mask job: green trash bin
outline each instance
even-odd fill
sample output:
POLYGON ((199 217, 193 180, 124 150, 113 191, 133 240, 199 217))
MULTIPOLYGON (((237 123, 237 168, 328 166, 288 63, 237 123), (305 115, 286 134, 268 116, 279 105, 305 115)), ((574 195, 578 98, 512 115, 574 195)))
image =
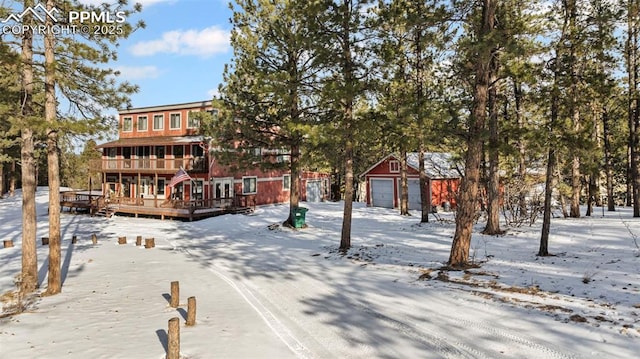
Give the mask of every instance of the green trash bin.
POLYGON ((293 220, 294 228, 303 228, 305 224, 305 221, 306 213, 308 210, 308 208, 301 207, 297 207, 293 209, 293 213, 294 217, 293 220))

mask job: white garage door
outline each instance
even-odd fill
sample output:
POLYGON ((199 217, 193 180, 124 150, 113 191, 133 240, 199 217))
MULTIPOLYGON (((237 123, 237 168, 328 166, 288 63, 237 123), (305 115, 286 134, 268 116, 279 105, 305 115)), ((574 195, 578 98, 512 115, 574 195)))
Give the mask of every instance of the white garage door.
POLYGON ((408 179, 408 193, 409 209, 414 210, 421 210, 421 199, 420 190, 419 179, 408 179))
POLYGON ((307 181, 306 184, 306 201, 309 202, 320 202, 322 198, 321 191, 321 181, 307 181))
POLYGON ((372 206, 379 207, 389 208, 393 208, 393 181, 384 179, 371 179, 370 182, 371 188, 371 192, 372 206))

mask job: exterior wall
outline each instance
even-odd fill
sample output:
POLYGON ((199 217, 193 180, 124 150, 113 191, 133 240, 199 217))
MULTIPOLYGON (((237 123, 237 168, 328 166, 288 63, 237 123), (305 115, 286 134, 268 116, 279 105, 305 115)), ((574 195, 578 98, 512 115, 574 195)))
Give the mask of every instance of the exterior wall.
POLYGON ((188 120, 188 116, 191 111, 209 111, 213 110, 209 102, 204 102, 200 104, 185 104, 185 108, 180 108, 180 105, 170 106, 162 106, 143 108, 126 111, 122 111, 119 115, 119 134, 120 138, 136 138, 166 136, 174 136, 197 135, 197 128, 187 128, 188 120), (180 129, 171 129, 170 122, 171 114, 180 114, 180 129), (163 130, 157 130, 153 128, 155 115, 163 115, 163 130), (142 131, 138 131, 138 118, 141 116, 147 116, 147 129, 142 131), (132 122, 132 127, 131 131, 124 131, 124 118, 131 118, 132 122))

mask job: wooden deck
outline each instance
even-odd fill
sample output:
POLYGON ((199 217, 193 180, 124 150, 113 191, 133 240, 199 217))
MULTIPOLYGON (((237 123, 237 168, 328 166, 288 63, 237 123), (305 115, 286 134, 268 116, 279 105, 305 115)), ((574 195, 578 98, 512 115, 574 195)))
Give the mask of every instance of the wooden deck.
POLYGON ((147 217, 164 219, 169 218, 192 221, 227 214, 252 213, 256 206, 247 200, 240 202, 236 199, 230 198, 212 200, 176 201, 162 201, 151 199, 136 199, 126 198, 107 200, 102 194, 82 192, 62 192, 60 204, 62 211, 66 207, 71 212, 85 211, 92 215, 100 215, 108 217, 115 214, 125 215, 137 217, 147 217))

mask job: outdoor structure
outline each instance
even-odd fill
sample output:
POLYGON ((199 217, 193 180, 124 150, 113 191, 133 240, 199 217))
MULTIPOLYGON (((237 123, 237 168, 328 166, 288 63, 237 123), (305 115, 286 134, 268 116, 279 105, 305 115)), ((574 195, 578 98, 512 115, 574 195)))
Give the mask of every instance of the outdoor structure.
MULTIPOLYGON (((398 154, 390 154, 380 160, 360 175, 365 178, 366 188, 366 202, 368 206, 391 208, 399 208, 400 200, 400 187, 401 183, 400 158, 398 154)), ((452 155, 448 153, 425 153, 425 170, 429 182, 427 190, 433 207, 456 207, 456 193, 459 185, 462 172, 456 165, 452 159, 452 155)), ((407 168, 409 209, 421 209, 418 153, 408 153, 407 158, 407 168)))
MULTIPOLYGON (((102 176, 102 198, 95 199, 96 207, 95 212, 109 214, 114 213, 195 219, 231 212, 249 212, 257 205, 289 202, 290 172, 283 170, 263 171, 257 168, 235 171, 216 163, 215 151, 209 151, 209 141, 197 133, 200 125, 196 112, 205 111, 217 116, 217 110, 212 107, 211 100, 191 103, 127 109, 119 113, 119 140, 97 145, 102 152, 102 159, 93 166, 102 176)), ((308 173, 300 181, 306 185, 301 187, 301 197, 307 198, 306 190, 310 182, 316 181, 316 174, 308 173)), ((323 200, 326 190, 319 186, 319 197, 314 194, 317 188, 313 186, 313 199, 323 200)), ((270 154, 269 150, 263 150, 265 154, 270 154)))

